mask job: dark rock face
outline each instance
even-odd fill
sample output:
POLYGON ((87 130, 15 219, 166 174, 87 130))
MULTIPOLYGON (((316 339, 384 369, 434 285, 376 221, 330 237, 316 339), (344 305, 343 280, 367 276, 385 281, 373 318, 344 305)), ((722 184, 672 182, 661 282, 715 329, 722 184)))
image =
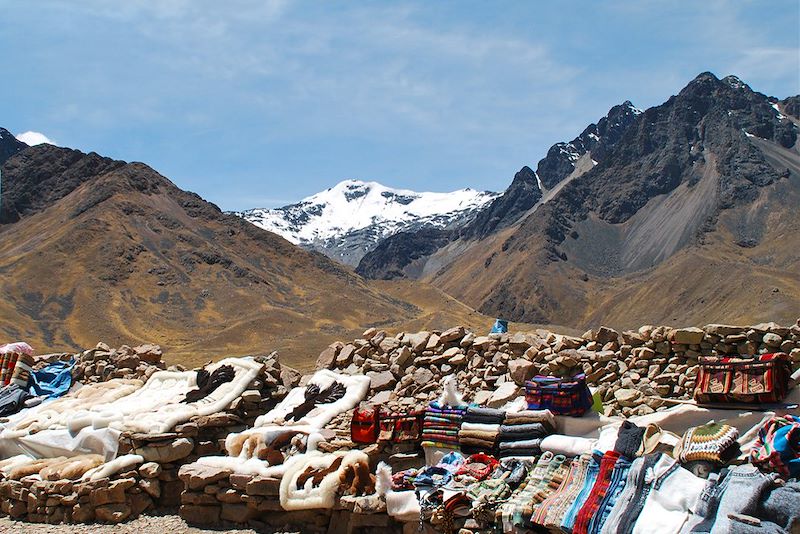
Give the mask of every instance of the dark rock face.
POLYGON ((695 163, 705 162, 704 151, 709 150, 717 157, 717 170, 722 177, 720 187, 721 209, 752 200, 754 188, 772 183, 781 177, 748 139, 748 133, 790 148, 797 139, 796 127, 789 121, 778 119, 776 112, 764 95, 754 92, 736 77, 730 77, 720 80, 710 73, 703 73, 667 102, 644 112, 596 167, 566 186, 553 201, 553 212, 558 221, 549 221, 551 237, 559 241, 563 238, 563 231, 554 231, 553 227, 569 226, 566 222, 570 219, 585 217, 590 210, 609 223, 624 223, 655 196, 669 192, 683 182, 695 180, 695 163))
POLYGON ((482 238, 517 221, 524 213, 536 204, 542 198, 542 192, 537 182, 536 175, 529 167, 525 166, 515 174, 513 181, 504 194, 497 198, 486 208, 477 214, 474 220, 465 226, 459 233, 461 237, 468 239, 482 238))
POLYGON ((418 236, 413 232, 403 232, 385 240, 362 258, 356 272, 368 278, 385 279, 409 276, 405 269, 411 262, 432 254, 440 247, 455 239, 480 240, 517 222, 542 199, 543 193, 539 180, 544 188, 550 189, 574 172, 576 162, 584 155, 590 152, 593 160, 601 162, 619 141, 641 112, 628 100, 622 104, 615 106, 596 124, 591 124, 577 137, 569 143, 557 143, 550 148, 545 158, 539 161, 536 173, 526 165, 516 173, 511 184, 503 194, 494 200, 471 220, 459 228, 431 232, 427 229, 418 236), (419 246, 427 252, 411 252, 414 246, 419 246), (434 248, 435 243, 441 244, 434 248))
POLYGON ((781 103, 785 112, 795 118, 800 119, 800 94, 795 96, 789 97, 783 100, 781 103))
POLYGON ((567 143, 557 143, 550 148, 545 158, 539 161, 537 168, 537 174, 545 188, 550 189, 563 180, 575 170, 575 164, 580 157, 590 151, 593 160, 599 162, 603 161, 611 148, 621 139, 627 129, 641 112, 635 108, 629 100, 624 103, 613 107, 606 116, 599 120, 597 124, 590 124, 578 137, 567 143))
MULTIPOLYGON (((122 167, 124 163, 99 156, 95 153, 87 154, 74 150, 43 144, 25 150, 9 158, 3 166, 4 187, 0 212, 0 223, 9 223, 18 221, 21 217, 44 209, 67 195, 86 181, 106 172, 122 167)), ((95 195, 98 199, 107 193, 96 190, 95 195)))
POLYGON ((414 232, 400 232, 384 240, 372 251, 363 257, 356 269, 356 273, 369 279, 391 279, 404 278, 408 276, 407 267, 417 260, 433 253, 452 240, 452 232, 447 230, 435 228, 424 228, 414 232))
POLYGON ((28 147, 28 145, 18 140, 7 130, 3 128, 0 128, 0 166, 10 157, 20 151, 28 147))

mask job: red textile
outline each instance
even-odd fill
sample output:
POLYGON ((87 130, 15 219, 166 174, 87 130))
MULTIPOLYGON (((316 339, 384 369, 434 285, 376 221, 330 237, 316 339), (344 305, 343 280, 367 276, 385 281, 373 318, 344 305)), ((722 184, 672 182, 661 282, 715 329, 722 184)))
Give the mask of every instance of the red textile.
POLYGON ((601 460, 597 478, 587 499, 584 503, 577 515, 573 530, 573 534, 588 534, 588 526, 591 519, 598 510, 601 503, 609 487, 614 467, 621 454, 613 450, 610 450, 604 454, 601 460))

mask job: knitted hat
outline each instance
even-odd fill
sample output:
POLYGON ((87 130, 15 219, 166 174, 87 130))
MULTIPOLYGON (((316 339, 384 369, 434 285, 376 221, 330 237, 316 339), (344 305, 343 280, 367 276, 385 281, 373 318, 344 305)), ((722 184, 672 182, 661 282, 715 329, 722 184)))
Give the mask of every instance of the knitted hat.
POLYGON ((678 447, 677 455, 679 460, 683 463, 699 460, 713 461, 719 463, 724 463, 725 459, 729 457, 731 452, 738 446, 737 439, 739 435, 738 429, 726 424, 716 423, 710 423, 705 425, 689 428, 684 435, 678 447))

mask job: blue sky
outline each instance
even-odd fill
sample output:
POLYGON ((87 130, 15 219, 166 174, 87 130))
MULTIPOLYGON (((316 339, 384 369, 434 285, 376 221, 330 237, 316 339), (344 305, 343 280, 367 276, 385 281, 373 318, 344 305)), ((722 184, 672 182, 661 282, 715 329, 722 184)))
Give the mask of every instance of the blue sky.
POLYGON ((642 108, 660 104, 702 71, 737 75, 759 91, 782 98, 800 91, 800 1, 722 1, 406 2, 292 2, 281 0, 226 2, 193 0, 51 1, 23 2, 0 0, 1 125, 13 132, 39 131, 56 143, 125 160, 144 161, 178 184, 228 209, 279 206, 351 178, 378 181, 393 187, 440 191, 464 188, 503 190, 521 165, 534 166, 553 142, 570 139, 626 98, 642 108))

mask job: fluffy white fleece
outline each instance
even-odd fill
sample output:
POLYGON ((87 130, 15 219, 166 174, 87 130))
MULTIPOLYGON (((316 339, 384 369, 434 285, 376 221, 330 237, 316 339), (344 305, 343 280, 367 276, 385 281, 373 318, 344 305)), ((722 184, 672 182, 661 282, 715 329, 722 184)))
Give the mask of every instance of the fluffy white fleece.
MULTIPOLYGON (((290 424, 298 426, 306 426, 318 429, 324 428, 334 417, 353 408, 364 399, 369 389, 370 378, 362 375, 351 376, 335 373, 329 370, 319 370, 311 378, 308 384, 317 384, 322 391, 334 382, 338 382, 345 386, 346 390, 345 394, 341 399, 329 404, 322 404, 314 408, 304 417, 298 421, 291 421, 290 424)), ((305 400, 306 386, 293 388, 281 402, 272 410, 256 419, 254 427, 259 427, 273 425, 283 425, 284 417, 305 400)))
POLYGON ((455 375, 450 375, 444 379, 443 391, 438 401, 440 405, 451 406, 465 406, 466 404, 457 388, 457 380, 455 375))
MULTIPOLYGON (((239 456, 214 456, 202 457, 197 460, 198 464, 229 470, 238 474, 260 475, 266 477, 281 478, 286 470, 286 463, 280 465, 270 466, 265 461, 249 457, 248 452, 243 450, 239 456)), ((245 431, 249 433, 258 432, 270 432, 276 429, 283 431, 291 429, 296 429, 310 432, 306 445, 307 452, 316 452, 318 443, 324 440, 322 435, 307 427, 291 427, 270 427, 245 431)), ((226 440, 226 449, 231 438, 241 434, 229 434, 226 440)))
POLYGON ((223 384, 207 396, 193 403, 181 403, 187 393, 196 387, 196 372, 192 371, 181 372, 167 371, 160 371, 153 374, 144 386, 131 394, 108 403, 96 405, 84 412, 75 414, 69 420, 70 430, 74 432, 81 428, 91 425, 94 429, 108 427, 126 431, 152 433, 168 432, 176 425, 189 420, 192 416, 209 415, 225 409, 235 398, 239 396, 257 375, 262 365, 250 359, 242 358, 229 358, 207 367, 208 371, 212 372, 221 365, 231 365, 235 371, 233 380, 223 384))
POLYGON ((24 454, 20 454, 11 457, 0 461, 0 473, 6 475, 12 470, 16 467, 24 465, 30 463, 34 461, 34 459, 24 454))
POLYGON ((399 492, 392 490, 392 468, 384 462, 380 462, 377 467, 376 472, 376 494, 385 498, 387 509, 387 513, 396 520, 402 522, 418 522, 421 511, 417 497, 414 491, 408 490, 399 492))
POLYGON ((95 468, 89 470, 82 476, 81 480, 98 480, 109 477, 125 469, 128 469, 136 465, 144 463, 143 457, 139 455, 127 454, 118 457, 95 468))
POLYGON ((71 390, 61 398, 41 404, 27 411, 26 415, 12 424, 7 425, 0 437, 5 438, 13 438, 35 433, 47 429, 66 429, 70 420, 78 413, 85 413, 94 406, 106 404, 130 395, 142 387, 144 383, 139 380, 113 379, 106 382, 85 385, 71 390))
POLYGON ((298 455, 293 457, 287 461, 285 472, 281 480, 280 491, 280 502, 283 509, 287 511, 317 509, 329 509, 334 506, 340 483, 341 472, 348 466, 360 462, 369 462, 366 454, 360 451, 351 451, 343 453, 322 454, 318 452, 298 455), (312 487, 312 479, 307 480, 304 487, 297 489, 297 479, 309 466, 318 469, 324 469, 330 466, 337 457, 342 457, 342 462, 337 470, 325 476, 317 487, 312 487))

